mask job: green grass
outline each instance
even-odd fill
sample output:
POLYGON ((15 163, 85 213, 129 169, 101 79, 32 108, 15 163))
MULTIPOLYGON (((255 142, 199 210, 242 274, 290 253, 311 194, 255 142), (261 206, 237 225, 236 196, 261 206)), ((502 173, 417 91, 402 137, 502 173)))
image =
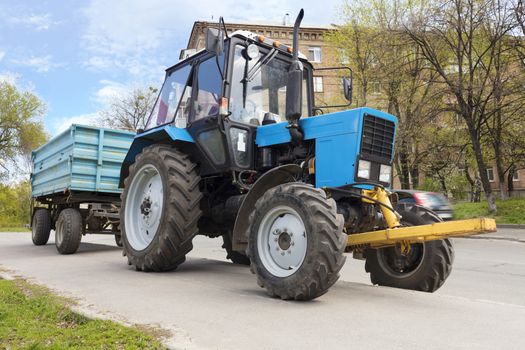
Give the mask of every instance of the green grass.
POLYGON ((454 205, 454 215, 455 219, 463 219, 479 217, 491 217, 495 218, 497 223, 502 224, 525 224, 525 198, 516 198, 503 201, 497 200, 497 215, 489 215, 486 200, 479 203, 459 203, 454 205))
POLYGON ((55 296, 46 288, 30 284, 22 280, 9 281, 0 279, 0 349, 122 349, 165 349, 155 338, 153 331, 134 327, 126 327, 111 321, 91 319, 72 311, 68 306, 73 302, 55 296))
POLYGON ((12 227, 10 226, 8 227, 0 226, 0 232, 27 232, 31 231, 31 229, 26 227, 20 226, 16 226, 12 227))

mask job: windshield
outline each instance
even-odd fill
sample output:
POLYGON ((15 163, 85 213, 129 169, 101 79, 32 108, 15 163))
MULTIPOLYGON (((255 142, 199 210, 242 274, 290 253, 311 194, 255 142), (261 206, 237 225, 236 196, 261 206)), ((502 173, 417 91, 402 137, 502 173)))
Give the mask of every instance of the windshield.
MULTIPOLYGON (((230 118, 236 121, 257 125, 261 124, 266 113, 272 113, 277 122, 285 121, 286 93, 286 88, 288 69, 290 63, 282 60, 276 57, 261 67, 261 69, 252 71, 256 72, 249 81, 246 80, 247 74, 257 63, 258 58, 251 59, 246 59, 243 54, 244 46, 236 45, 234 55, 232 66, 233 69, 229 104, 231 113, 230 118)), ((303 115, 308 115, 308 103, 307 84, 305 80, 303 84, 303 115)), ((265 55, 261 53, 260 56, 265 55)))

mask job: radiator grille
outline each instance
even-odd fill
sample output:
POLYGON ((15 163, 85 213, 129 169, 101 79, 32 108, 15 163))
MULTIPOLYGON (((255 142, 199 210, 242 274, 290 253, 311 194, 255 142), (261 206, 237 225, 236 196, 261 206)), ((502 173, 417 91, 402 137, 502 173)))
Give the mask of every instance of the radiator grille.
POLYGON ((364 115, 363 134, 361 144, 361 155, 368 155, 390 159, 392 157, 395 126, 393 122, 380 118, 369 115, 364 115))

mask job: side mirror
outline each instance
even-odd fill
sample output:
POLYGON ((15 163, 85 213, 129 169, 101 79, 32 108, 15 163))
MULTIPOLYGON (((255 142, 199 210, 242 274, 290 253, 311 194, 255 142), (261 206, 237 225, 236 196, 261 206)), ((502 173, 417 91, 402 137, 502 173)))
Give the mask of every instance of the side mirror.
POLYGON ((213 53, 217 55, 222 55, 224 48, 224 39, 222 30, 213 28, 207 28, 206 35, 206 41, 205 39, 206 44, 205 48, 207 52, 213 53))
POLYGON ((346 99, 351 103, 352 101, 353 88, 352 85, 352 78, 350 77, 344 77, 342 81, 343 85, 343 93, 346 99))

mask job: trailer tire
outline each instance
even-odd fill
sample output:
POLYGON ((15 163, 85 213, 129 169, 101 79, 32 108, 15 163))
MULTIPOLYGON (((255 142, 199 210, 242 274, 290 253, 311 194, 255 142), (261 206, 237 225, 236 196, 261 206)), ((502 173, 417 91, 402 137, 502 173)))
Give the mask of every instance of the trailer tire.
POLYGON ((41 208, 36 210, 33 216, 32 223, 32 241, 34 245, 38 246, 47 244, 50 236, 51 226, 51 217, 48 209, 41 208))
MULTIPOLYGON (((406 255, 402 255, 398 247, 389 247, 377 249, 368 249, 365 253, 366 260, 365 270, 370 273, 371 283, 379 285, 428 292, 433 292, 440 288, 451 273, 454 256, 454 250, 452 242, 448 239, 424 242, 411 245, 411 251, 406 255)), ((436 214, 425 208, 417 205, 400 204, 395 208, 402 217, 401 223, 408 226, 424 225, 442 221, 436 214)))
POLYGON ((74 208, 66 208, 60 212, 59 216, 56 223, 55 236, 55 244, 59 253, 64 255, 75 253, 78 249, 81 241, 83 225, 83 219, 79 211, 74 208))
POLYGON ((250 265, 250 260, 248 256, 244 253, 242 252, 234 251, 232 248, 232 231, 228 231, 222 235, 223 243, 222 248, 226 249, 227 255, 227 259, 231 260, 234 264, 243 265, 250 265))
POLYGON ((336 204, 333 199, 327 199, 324 191, 305 183, 293 182, 277 186, 266 191, 264 195, 256 201, 255 208, 249 218, 248 243, 247 254, 251 261, 250 269, 257 277, 258 284, 265 289, 270 296, 288 300, 311 300, 324 294, 339 279, 339 272, 346 259, 343 254, 346 244, 346 236, 343 232, 343 216, 337 213, 336 204))
POLYGON ((176 148, 166 145, 154 145, 146 148, 136 157, 135 162, 129 169, 129 175, 124 182, 124 190, 122 196, 120 227, 124 252, 128 259, 128 263, 140 271, 154 271, 158 272, 173 270, 185 261, 185 256, 193 248, 192 239, 198 232, 198 222, 201 216, 200 201, 202 197, 199 186, 200 178, 196 163, 192 162, 187 154, 176 148), (152 184, 149 188, 157 194, 156 198, 152 192, 148 195, 142 195, 140 189, 142 185, 148 187, 148 180, 152 184), (153 175, 143 174, 146 170, 150 171, 153 175), (154 190, 160 186, 162 190, 154 190), (150 181, 146 176, 151 176, 150 181), (138 228, 139 223, 143 228, 138 228), (161 198, 161 202, 157 198, 161 198))

